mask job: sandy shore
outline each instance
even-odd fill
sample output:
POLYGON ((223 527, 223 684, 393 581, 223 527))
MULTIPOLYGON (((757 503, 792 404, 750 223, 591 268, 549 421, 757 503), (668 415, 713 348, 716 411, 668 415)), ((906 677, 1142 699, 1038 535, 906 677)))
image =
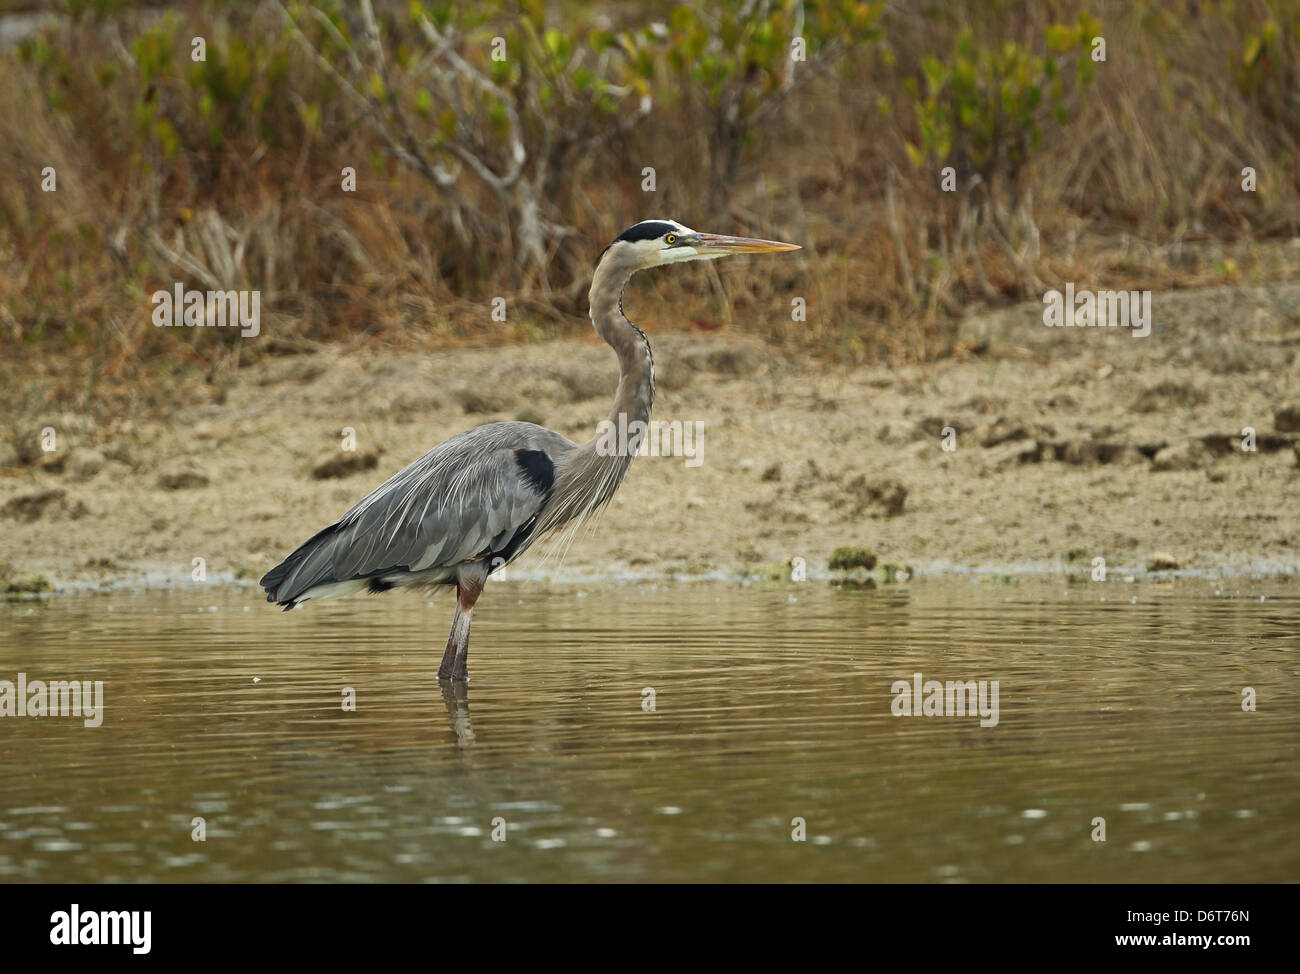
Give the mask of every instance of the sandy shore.
MULTIPOLYGON (((926 367, 834 369, 727 336, 653 335, 658 381, 655 417, 701 430, 689 456, 641 457, 593 536, 579 537, 562 562, 543 544, 510 569, 515 577, 691 576, 773 572, 798 557, 816 577, 839 545, 867 545, 882 559, 923 573, 1092 571, 1093 558, 1104 558, 1108 571, 1141 575, 1154 563, 1196 573, 1300 574, 1300 481, 1296 445, 1300 436, 1300 284, 1157 294, 1151 335, 1136 339, 1123 328, 1046 328, 1037 304, 966 321, 969 354, 926 367), (1255 430, 1255 451, 1241 449, 1245 427, 1255 430)), ((581 441, 606 414, 617 375, 613 354, 592 340, 427 355, 328 352, 268 358, 241 371, 208 401, 176 402, 167 416, 19 415, 10 401, 5 421, 19 442, 0 446, 0 557, 10 578, 43 574, 56 590, 119 582, 189 582, 199 558, 207 578, 253 581, 294 547, 425 450, 463 429, 504 418, 537 421, 581 441), (48 425, 55 429, 57 450, 33 455, 28 448, 48 425), (355 451, 343 451, 343 429, 355 430, 355 451)))

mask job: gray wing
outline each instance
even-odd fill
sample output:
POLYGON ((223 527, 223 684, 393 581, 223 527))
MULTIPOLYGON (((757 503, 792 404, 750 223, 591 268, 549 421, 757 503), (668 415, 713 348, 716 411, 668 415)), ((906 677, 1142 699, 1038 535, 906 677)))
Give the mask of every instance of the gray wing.
POLYGON ((554 481, 554 465, 575 446, 567 438, 528 423, 499 423, 477 428, 445 441, 365 497, 335 523, 310 539, 261 580, 271 602, 290 603, 315 586, 404 572, 432 572, 488 553, 504 551, 518 532, 528 527, 547 498, 554 481))

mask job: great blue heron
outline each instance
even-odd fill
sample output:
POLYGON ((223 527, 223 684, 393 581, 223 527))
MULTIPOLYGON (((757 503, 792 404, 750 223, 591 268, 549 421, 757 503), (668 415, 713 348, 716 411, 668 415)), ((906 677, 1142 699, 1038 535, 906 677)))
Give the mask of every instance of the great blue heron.
MULTIPOLYGON (((374 593, 409 585, 456 585, 457 604, 450 634, 438 672, 439 679, 467 680, 467 653, 472 611, 489 575, 520 555, 539 537, 565 524, 574 528, 613 497, 639 447, 639 437, 629 435, 625 450, 598 449, 598 438, 579 445, 555 432, 525 421, 483 425, 445 441, 377 488, 335 522, 309 539, 260 580, 269 600, 290 609, 309 599, 335 597, 367 590, 374 593)), ((797 250, 797 244, 700 233, 669 219, 638 222, 615 239, 598 260, 589 295, 591 320, 597 332, 617 353, 620 375, 608 421, 621 430, 646 430, 654 395, 653 359, 647 337, 622 314, 621 295, 634 272, 659 265, 739 254, 797 250)))

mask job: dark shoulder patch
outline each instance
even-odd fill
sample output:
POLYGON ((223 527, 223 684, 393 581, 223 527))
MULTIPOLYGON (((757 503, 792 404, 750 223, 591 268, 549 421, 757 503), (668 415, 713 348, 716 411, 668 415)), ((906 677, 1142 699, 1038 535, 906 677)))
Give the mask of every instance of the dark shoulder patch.
POLYGON ((678 229, 672 224, 660 221, 647 221, 636 225, 625 231, 616 238, 616 242, 621 241, 633 242, 656 239, 668 233, 674 232, 678 229))
POLYGON ((523 474, 524 482, 539 493, 548 494, 554 483, 554 465, 551 459, 543 450, 516 449, 514 453, 519 467, 523 474))

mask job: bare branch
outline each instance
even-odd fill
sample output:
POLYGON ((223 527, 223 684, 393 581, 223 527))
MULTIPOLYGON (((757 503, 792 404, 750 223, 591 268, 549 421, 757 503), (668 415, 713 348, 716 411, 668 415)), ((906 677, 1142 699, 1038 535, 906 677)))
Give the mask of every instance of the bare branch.
MULTIPOLYGON (((276 0, 276 4, 296 41, 326 75, 362 109, 364 119, 385 142, 390 152, 409 167, 420 173, 451 199, 457 209, 453 222, 463 243, 469 242, 461 211, 476 212, 473 206, 456 185, 456 176, 440 164, 431 161, 424 155, 396 105, 397 99, 393 97, 384 68, 383 83, 406 144, 399 143, 383 123, 380 107, 342 74, 308 39, 281 0, 276 0)), ((344 45, 350 61, 358 72, 364 70, 360 61, 333 25, 328 27, 344 45)), ((376 27, 370 37, 380 63, 384 64, 376 27)), ((373 11, 370 9, 368 27, 374 27, 373 11)), ((368 0, 364 6, 369 10, 368 0)))
POLYGON ((432 44, 445 52, 447 58, 460 76, 487 93, 499 99, 505 110, 508 122, 508 135, 511 145, 511 166, 504 175, 495 177, 507 188, 511 186, 518 180, 528 156, 520 135, 521 127, 513 99, 488 78, 459 56, 428 18, 421 15, 419 19, 420 27, 432 44))

